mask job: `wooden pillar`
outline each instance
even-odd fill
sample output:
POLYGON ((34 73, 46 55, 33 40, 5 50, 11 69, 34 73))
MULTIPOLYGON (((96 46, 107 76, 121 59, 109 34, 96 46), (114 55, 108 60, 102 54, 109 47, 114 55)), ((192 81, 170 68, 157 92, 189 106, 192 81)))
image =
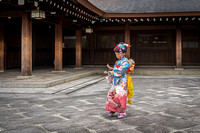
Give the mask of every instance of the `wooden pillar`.
POLYGON ((82 31, 80 23, 78 26, 77 24, 76 35, 76 68, 80 68, 82 65, 82 43, 81 45, 82 31))
POLYGON ((182 38, 181 25, 178 25, 176 29, 176 66, 177 68, 181 68, 182 64, 182 38))
POLYGON ((55 25, 55 62, 54 60, 55 66, 55 70, 57 71, 61 71, 62 69, 62 62, 63 64, 62 60, 63 62, 62 58, 63 54, 62 43, 63 38, 62 40, 62 20, 60 20, 60 23, 55 25))
POLYGON ((32 22, 31 15, 28 13, 23 13, 22 16, 22 25, 21 42, 21 72, 22 76, 31 76, 32 74, 32 22))
MULTIPOLYGON (((125 25, 125 43, 129 44, 130 46, 130 23, 126 22, 125 25)), ((127 58, 130 58, 130 48, 128 48, 126 55, 127 58)))
POLYGON ((5 49, 4 36, 4 25, 0 24, 0 71, 4 72, 5 68, 4 64, 5 56, 5 51, 4 53, 5 49))

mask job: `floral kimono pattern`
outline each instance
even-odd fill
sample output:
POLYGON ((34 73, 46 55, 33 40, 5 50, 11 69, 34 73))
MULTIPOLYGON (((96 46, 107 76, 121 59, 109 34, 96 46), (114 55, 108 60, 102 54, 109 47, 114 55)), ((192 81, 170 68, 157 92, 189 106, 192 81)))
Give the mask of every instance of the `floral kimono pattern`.
POLYGON ((126 109, 127 91, 127 76, 126 72, 129 67, 129 63, 127 58, 124 58, 121 60, 116 61, 116 62, 112 71, 109 71, 110 76, 111 74, 112 80, 112 85, 108 93, 107 97, 106 108, 104 108, 108 111, 123 113, 124 113, 126 109))

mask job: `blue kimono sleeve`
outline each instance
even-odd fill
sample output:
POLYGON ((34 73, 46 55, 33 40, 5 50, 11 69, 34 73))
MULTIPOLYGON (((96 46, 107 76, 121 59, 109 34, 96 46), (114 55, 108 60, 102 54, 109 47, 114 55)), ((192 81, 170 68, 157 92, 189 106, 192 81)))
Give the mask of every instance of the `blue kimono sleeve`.
POLYGON ((127 69, 129 68, 129 64, 128 61, 124 61, 121 65, 115 65, 113 69, 113 71, 110 71, 110 75, 116 78, 122 77, 123 74, 126 73, 127 69))

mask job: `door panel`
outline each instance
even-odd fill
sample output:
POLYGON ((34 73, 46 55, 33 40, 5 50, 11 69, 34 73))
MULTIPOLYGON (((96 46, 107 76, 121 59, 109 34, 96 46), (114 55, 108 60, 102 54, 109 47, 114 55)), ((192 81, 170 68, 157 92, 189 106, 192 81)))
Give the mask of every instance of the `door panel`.
POLYGON ((172 37, 172 33, 168 32, 163 33, 157 32, 151 32, 145 31, 147 32, 142 31, 144 32, 140 32, 136 33, 136 37, 135 52, 135 60, 137 65, 175 65, 175 48, 173 44, 172 37))

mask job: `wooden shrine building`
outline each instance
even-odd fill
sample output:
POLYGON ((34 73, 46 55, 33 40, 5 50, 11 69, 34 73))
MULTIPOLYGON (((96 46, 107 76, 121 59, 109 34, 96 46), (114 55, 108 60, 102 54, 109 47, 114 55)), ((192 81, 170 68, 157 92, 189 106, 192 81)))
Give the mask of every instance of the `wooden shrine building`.
POLYGON ((65 65, 74 65, 79 68, 83 65, 104 65, 108 63, 112 64, 116 60, 113 49, 116 44, 123 41, 132 45, 131 49, 127 52, 127 56, 133 58, 138 66, 167 66, 179 68, 186 66, 200 66, 200 4, 199 0, 171 0, 167 1, 155 0, 128 0, 40 0, 0 0, 0 71, 4 71, 10 69, 20 68, 22 76, 31 75, 33 70, 38 67, 55 67, 56 72, 62 70, 65 65))

